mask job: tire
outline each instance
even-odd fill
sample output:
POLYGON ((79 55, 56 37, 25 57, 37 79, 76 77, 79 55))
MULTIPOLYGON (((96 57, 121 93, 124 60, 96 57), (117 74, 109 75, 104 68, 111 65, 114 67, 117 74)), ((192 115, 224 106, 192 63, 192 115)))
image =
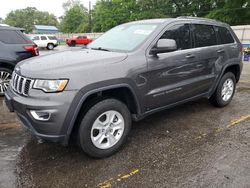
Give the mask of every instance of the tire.
POLYGON ((213 95, 209 98, 210 103, 217 107, 224 107, 231 103, 233 97, 235 93, 236 85, 236 80, 235 75, 231 72, 227 72, 222 78, 219 83, 213 95), (227 87, 223 87, 226 85, 229 87, 227 87), (231 87, 228 86, 231 85, 233 86, 231 87), (224 88, 224 92, 223 93, 223 88, 224 88), (228 94, 225 94, 226 93, 228 94))
POLYGON ((71 44, 72 47, 75 47, 76 46, 76 42, 74 41, 72 41, 71 44))
POLYGON ((126 105, 118 100, 114 99, 106 99, 97 103, 92 107, 89 110, 83 118, 80 125, 78 132, 78 144, 82 150, 84 152, 88 155, 95 158, 103 158, 108 157, 117 152, 122 147, 126 140, 130 131, 131 127, 131 115, 126 105), (107 119, 107 115, 112 118, 107 119))
POLYGON ((8 85, 9 87, 9 83, 11 79, 12 74, 12 70, 7 68, 1 68, 0 66, 0 96, 4 96, 5 90, 6 92, 8 85))
POLYGON ((49 50, 53 50, 54 48, 54 44, 50 43, 47 45, 47 49, 49 50))

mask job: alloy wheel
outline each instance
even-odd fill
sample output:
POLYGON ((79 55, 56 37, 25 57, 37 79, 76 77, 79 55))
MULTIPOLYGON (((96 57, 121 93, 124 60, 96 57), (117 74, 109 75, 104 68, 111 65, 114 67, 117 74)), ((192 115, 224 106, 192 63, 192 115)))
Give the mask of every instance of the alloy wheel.
POLYGON ((118 112, 116 111, 107 111, 102 114, 94 121, 91 132, 91 139, 93 144, 99 149, 108 149, 112 147, 119 142, 124 132, 125 124, 123 116, 118 112))
POLYGON ((11 74, 8 72, 4 71, 0 71, 0 95, 2 95, 6 92, 10 82, 11 78, 11 74))
POLYGON ((224 82, 221 93, 222 98, 225 102, 229 100, 230 100, 230 99, 232 96, 234 92, 234 86, 235 88, 233 80, 230 78, 229 78, 224 82))

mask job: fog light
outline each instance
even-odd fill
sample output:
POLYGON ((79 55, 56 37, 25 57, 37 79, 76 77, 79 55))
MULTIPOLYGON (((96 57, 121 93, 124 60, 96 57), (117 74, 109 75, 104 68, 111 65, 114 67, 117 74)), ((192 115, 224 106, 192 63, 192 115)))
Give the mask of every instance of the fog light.
POLYGON ((30 110, 30 112, 34 119, 40 121, 48 121, 49 120, 51 116, 51 112, 45 111, 40 111, 30 110))

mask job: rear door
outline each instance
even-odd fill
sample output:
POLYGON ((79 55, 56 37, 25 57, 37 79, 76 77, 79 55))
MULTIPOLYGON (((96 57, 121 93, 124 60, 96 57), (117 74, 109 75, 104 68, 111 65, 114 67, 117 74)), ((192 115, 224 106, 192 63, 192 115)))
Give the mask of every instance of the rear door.
POLYGON ((237 40, 236 42, 232 35, 232 34, 228 28, 224 27, 216 26, 215 29, 217 33, 218 37, 218 42, 220 46, 218 47, 219 49, 217 50, 222 50, 222 54, 224 58, 223 61, 225 62, 229 59, 230 59, 235 62, 237 62, 241 61, 241 57, 239 55, 240 50, 241 46, 238 45, 237 40))
POLYGON ((214 26, 205 24, 192 24, 192 31, 195 44, 195 47, 199 53, 198 58, 199 58, 199 62, 200 72, 197 72, 196 75, 197 79, 201 81, 200 84, 201 92, 207 92, 211 89, 216 78, 217 73, 217 69, 219 65, 223 59, 224 52, 223 48, 218 47, 217 37, 216 34, 214 26))

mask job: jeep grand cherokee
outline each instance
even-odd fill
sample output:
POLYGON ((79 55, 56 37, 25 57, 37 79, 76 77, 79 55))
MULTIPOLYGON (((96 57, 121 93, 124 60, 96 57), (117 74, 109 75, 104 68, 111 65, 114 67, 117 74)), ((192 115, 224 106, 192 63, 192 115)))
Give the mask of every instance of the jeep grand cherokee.
POLYGON ((70 139, 75 139, 82 150, 90 156, 100 158, 109 156, 120 149, 128 136, 131 125, 131 120, 137 121, 155 112, 204 97, 217 107, 223 107, 229 104, 234 95, 236 84, 239 80, 242 69, 242 56, 241 52, 242 46, 230 27, 224 23, 207 19, 184 17, 172 19, 157 19, 132 22, 115 27, 88 45, 86 49, 60 52, 50 55, 35 58, 21 62, 16 67, 12 78, 11 85, 6 93, 6 103, 10 110, 16 112, 22 123, 32 131, 37 137, 62 143, 66 145, 70 139))

